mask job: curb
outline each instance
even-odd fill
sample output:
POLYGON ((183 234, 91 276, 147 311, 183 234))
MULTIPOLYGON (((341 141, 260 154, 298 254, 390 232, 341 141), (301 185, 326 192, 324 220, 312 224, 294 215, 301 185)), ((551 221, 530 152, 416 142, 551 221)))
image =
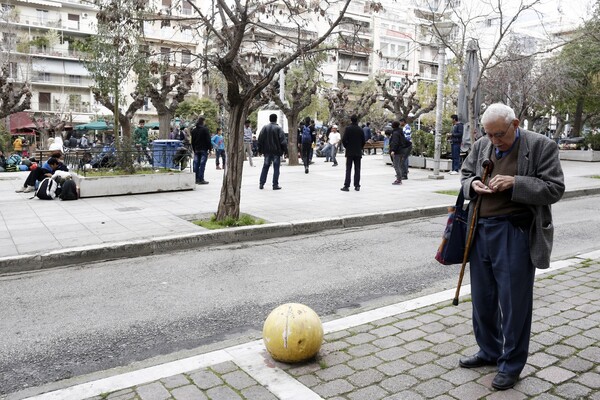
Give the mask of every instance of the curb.
POLYGON ((172 235, 131 241, 92 245, 63 249, 39 254, 23 255, 0 258, 0 275, 4 274, 25 272, 60 267, 72 266, 78 264, 152 255, 168 252, 201 248, 213 245, 221 245, 315 233, 327 230, 349 228, 394 222, 423 217, 429 217, 447 214, 447 205, 369 214, 360 214, 333 218, 308 220, 285 223, 274 223, 268 224, 201 232, 183 235, 172 235))

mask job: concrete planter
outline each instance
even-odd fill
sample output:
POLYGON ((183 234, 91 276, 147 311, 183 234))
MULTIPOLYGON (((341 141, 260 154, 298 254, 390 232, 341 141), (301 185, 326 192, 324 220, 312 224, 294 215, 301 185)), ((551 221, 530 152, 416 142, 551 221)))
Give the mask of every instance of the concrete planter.
MULTIPOLYGON (((440 159, 440 163, 439 167, 440 171, 450 171, 452 167, 452 160, 450 159, 440 159)), ((434 159, 432 158, 426 158, 426 168, 429 169, 433 170, 434 168, 434 159)))
POLYGON ((421 156, 415 156, 411 155, 410 157, 409 155, 409 167, 418 168, 425 168, 426 164, 426 160, 425 157, 421 156))
POLYGON ((578 150, 559 150, 559 156, 561 160, 579 161, 592 162, 600 162, 600 151, 578 150))
POLYGON ((195 174, 191 173, 182 172, 180 173, 164 173, 114 176, 86 177, 82 176, 76 176, 75 179, 78 185, 81 198, 123 195, 172 191, 191 190, 195 190, 195 174))

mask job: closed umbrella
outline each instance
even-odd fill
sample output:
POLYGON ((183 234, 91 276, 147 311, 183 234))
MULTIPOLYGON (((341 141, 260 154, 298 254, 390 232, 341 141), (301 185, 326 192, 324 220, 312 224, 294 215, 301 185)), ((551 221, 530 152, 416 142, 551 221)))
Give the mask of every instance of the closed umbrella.
POLYGON ((478 122, 481 103, 480 91, 478 87, 474 100, 476 101, 472 110, 468 100, 473 88, 477 85, 477 81, 479 77, 478 49, 478 45, 475 40, 471 40, 468 44, 463 72, 461 75, 461 82, 459 87, 458 106, 458 113, 459 121, 464 124, 463 138, 461 146, 461 151, 469 151, 471 144, 471 132, 479 126, 478 122), (468 126, 471 112, 473 112, 473 119, 475 122, 475 127, 468 126))

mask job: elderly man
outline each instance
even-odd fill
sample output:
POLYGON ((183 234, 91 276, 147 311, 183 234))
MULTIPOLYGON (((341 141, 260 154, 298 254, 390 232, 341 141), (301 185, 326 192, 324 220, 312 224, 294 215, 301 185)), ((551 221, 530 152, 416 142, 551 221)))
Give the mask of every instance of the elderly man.
POLYGON ((515 385, 527 360, 532 320, 533 288, 535 268, 549 268, 553 231, 551 205, 561 199, 565 186, 556 143, 542 135, 521 129, 512 109, 502 104, 493 104, 487 108, 482 117, 482 122, 486 135, 475 143, 462 168, 462 189, 467 199, 475 200, 480 197, 479 216, 473 214, 474 200, 470 205, 469 219, 477 218, 470 258, 470 270, 472 297, 474 334, 480 350, 474 356, 461 358, 458 364, 464 368, 475 368, 487 365, 497 365, 498 371, 491 385, 497 390, 507 390, 515 385), (489 180, 483 183, 484 167, 490 160, 492 168, 488 168, 489 180))

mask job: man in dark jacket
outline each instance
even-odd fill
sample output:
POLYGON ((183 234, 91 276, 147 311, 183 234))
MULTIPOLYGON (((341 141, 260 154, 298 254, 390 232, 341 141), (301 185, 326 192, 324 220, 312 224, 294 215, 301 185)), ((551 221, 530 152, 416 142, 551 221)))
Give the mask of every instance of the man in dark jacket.
POLYGON ((352 165, 354 164, 354 187, 356 191, 360 191, 360 174, 362 153, 365 142, 364 132, 358 125, 358 117, 355 115, 351 115, 351 125, 346 128, 342 140, 343 145, 345 149, 346 163, 346 172, 344 186, 340 189, 343 191, 349 191, 351 176, 352 165))
POLYGON ((460 149, 464 130, 463 123, 458 120, 458 115, 454 114, 451 117, 453 124, 451 135, 451 143, 452 165, 452 169, 449 173, 453 175, 458 174, 460 167, 460 149))
POLYGON ((273 190, 280 190, 279 181, 279 173, 281 160, 281 156, 287 151, 287 144, 283 130, 277 123, 277 114, 272 114, 269 116, 270 124, 264 126, 261 131, 258 138, 258 152, 264 155, 264 162, 259 183, 259 188, 263 189, 266 182, 267 176, 271 163, 273 163, 274 170, 273 177, 273 190))
POLYGON ((405 158, 409 156, 411 147, 411 145, 406 138, 400 126, 400 122, 395 120, 392 124, 392 134, 390 146, 390 156, 392 156, 393 164, 396 174, 396 180, 391 184, 398 185, 402 184, 403 170, 403 162, 405 158))
POLYGON ((205 118, 200 116, 194 128, 191 133, 192 143, 192 147, 194 151, 194 170, 196 174, 196 184, 208 184, 209 182, 204 180, 204 175, 206 164, 208 157, 208 153, 212 147, 210 133, 207 127, 204 126, 205 118))

